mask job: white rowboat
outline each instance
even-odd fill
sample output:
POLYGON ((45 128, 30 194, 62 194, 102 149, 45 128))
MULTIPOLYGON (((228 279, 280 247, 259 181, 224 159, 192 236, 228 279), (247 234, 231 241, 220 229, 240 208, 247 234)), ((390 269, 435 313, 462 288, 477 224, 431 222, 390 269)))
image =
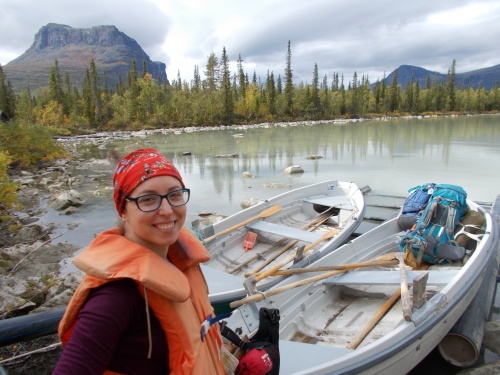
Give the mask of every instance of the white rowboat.
MULTIPOLYGON (((333 251, 348 240, 362 221, 365 211, 365 205, 363 193, 355 183, 331 180, 292 190, 269 199, 226 218, 200 231, 212 259, 202 266, 210 287, 210 299, 214 305, 231 302, 248 294, 242 282, 251 275, 266 271, 279 264, 281 268, 301 267, 318 259, 333 251), (256 240, 251 249, 245 248, 245 241, 249 233, 256 235, 256 240)), ((257 282, 259 290, 264 290, 284 279, 273 277, 257 282)))
MULTIPOLYGON (((280 327, 280 341, 281 373, 288 374, 405 374, 425 358, 442 340, 462 315, 473 299, 482 283, 488 263, 495 262, 498 269, 498 225, 491 214, 473 202, 468 201, 469 207, 484 216, 484 224, 479 233, 480 241, 474 244, 470 254, 465 261, 459 261, 445 265, 434 265, 424 271, 401 269, 397 263, 384 267, 358 268, 349 272, 326 276, 325 272, 303 273, 290 276, 267 291, 250 295, 243 300, 231 303, 232 308, 239 306, 227 320, 229 328, 250 336, 258 325, 258 311, 259 307, 278 308, 281 316, 280 327), (407 278, 411 293, 423 276, 427 277, 424 294, 426 298, 420 307, 411 309, 409 320, 405 319, 399 294, 403 290, 401 281, 403 273, 407 278)), ((311 264, 308 268, 373 262, 375 258, 398 253, 398 244, 403 233, 398 226, 396 218, 387 221, 311 264)), ((421 297, 414 294, 413 303, 421 297)))

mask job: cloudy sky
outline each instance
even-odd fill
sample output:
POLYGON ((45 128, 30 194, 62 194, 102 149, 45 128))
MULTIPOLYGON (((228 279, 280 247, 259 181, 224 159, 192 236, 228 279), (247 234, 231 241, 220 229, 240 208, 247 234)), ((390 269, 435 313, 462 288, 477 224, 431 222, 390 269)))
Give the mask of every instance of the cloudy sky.
POLYGON ((351 80, 355 71, 359 77, 367 75, 372 83, 404 64, 418 66, 445 74, 455 58, 458 73, 500 64, 500 1, 495 0, 298 0, 59 0, 0 0, 0 62, 3 66, 23 53, 30 47, 38 30, 49 23, 60 23, 76 28, 88 28, 99 25, 113 25, 138 42, 152 60, 165 62, 168 78, 175 79, 179 71, 183 80, 192 80, 195 64, 203 77, 208 55, 213 52, 220 57, 224 46, 230 59, 232 72, 236 72, 236 61, 240 54, 244 62, 244 68, 251 78, 254 70, 263 81, 271 70, 276 77, 284 74, 288 41, 291 41, 292 67, 295 83, 311 81, 315 62, 318 66, 320 80, 326 74, 329 80, 334 72, 344 75, 346 80, 351 80))

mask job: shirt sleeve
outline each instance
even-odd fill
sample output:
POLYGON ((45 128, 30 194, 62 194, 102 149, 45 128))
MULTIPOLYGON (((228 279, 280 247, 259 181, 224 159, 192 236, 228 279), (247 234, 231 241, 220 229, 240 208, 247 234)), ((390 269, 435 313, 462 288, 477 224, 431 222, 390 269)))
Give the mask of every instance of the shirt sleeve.
POLYGON ((108 366, 112 358, 115 349, 122 335, 133 322, 138 310, 141 306, 142 298, 137 290, 137 285, 131 280, 126 279, 107 283, 91 292, 84 305, 78 315, 78 320, 70 339, 65 347, 52 375, 67 375, 76 374, 81 375, 102 374, 108 366))

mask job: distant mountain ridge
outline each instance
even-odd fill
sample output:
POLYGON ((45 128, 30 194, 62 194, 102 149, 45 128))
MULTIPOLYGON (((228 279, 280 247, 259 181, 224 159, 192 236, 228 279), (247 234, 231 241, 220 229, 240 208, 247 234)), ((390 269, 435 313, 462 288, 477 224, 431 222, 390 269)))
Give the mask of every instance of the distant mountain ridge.
POLYGON ((105 25, 88 28, 75 28, 65 25, 50 23, 39 30, 32 45, 25 53, 2 67, 5 75, 17 92, 27 89, 35 90, 43 86, 48 86, 49 82, 50 71, 57 59, 62 79, 67 71, 73 84, 81 88, 91 60, 94 59, 99 76, 106 79, 107 84, 110 89, 115 90, 119 75, 125 84, 132 60, 135 60, 138 72, 142 73, 143 61, 145 61, 147 71, 159 82, 167 83, 166 66, 163 62, 153 62, 136 41, 120 31, 114 26, 105 25))
MULTIPOLYGON (((456 73, 456 87, 461 88, 466 88, 470 87, 477 89, 479 86, 487 90, 491 90, 497 82, 500 86, 500 64, 490 67, 463 73, 456 73)), ((447 73, 445 74, 427 70, 419 67, 408 65, 401 65, 398 69, 397 83, 402 85, 403 90, 412 80, 419 83, 420 88, 425 88, 427 77, 430 77, 431 85, 434 80, 438 82, 446 82, 447 78, 447 73)), ((395 71, 393 71, 385 79, 386 84, 389 85, 392 81, 395 71)))
MULTIPOLYGON (((145 61, 147 70, 157 82, 167 83, 166 65, 161 62, 153 62, 136 41, 120 31, 114 26, 105 25, 88 28, 75 28, 65 25, 50 23, 38 31, 32 45, 25 53, 1 68, 17 93, 28 88, 34 92, 40 87, 49 85, 50 71, 57 59, 62 78, 68 72, 72 85, 81 88, 91 59, 94 59, 99 76, 105 78, 109 89, 115 90, 118 77, 125 83, 132 60, 135 60, 138 72, 142 73, 143 61, 145 61)), ((482 87, 489 91, 496 83, 500 83, 500 64, 490 67, 464 73, 456 73, 456 85, 460 88, 469 86, 475 89, 482 87)), ((398 83, 404 88, 412 80, 419 83, 420 87, 424 89, 427 78, 441 82, 447 80, 447 74, 427 70, 416 66, 402 65, 398 69, 398 83)), ((386 85, 390 85, 394 71, 385 78, 386 85)), ((372 83, 372 89, 376 83, 372 83)))

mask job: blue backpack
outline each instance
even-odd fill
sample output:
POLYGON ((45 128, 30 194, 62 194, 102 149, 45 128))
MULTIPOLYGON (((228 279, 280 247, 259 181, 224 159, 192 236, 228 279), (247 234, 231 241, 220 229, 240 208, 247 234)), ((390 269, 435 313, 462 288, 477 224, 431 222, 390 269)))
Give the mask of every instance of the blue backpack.
POLYGON ((412 228, 417 221, 420 215, 425 208, 436 185, 435 183, 427 183, 412 188, 408 190, 409 194, 403 205, 401 210, 397 218, 397 222, 401 230, 407 230, 412 228))
POLYGON ((457 185, 443 184, 439 184, 434 187, 434 190, 424 210, 416 223, 416 227, 404 235, 399 245, 399 250, 405 252, 408 247, 410 247, 419 265, 421 261, 434 264, 462 259, 465 254, 465 248, 457 245, 455 241, 454 232, 457 225, 468 209, 466 200, 467 194, 463 188, 457 185))

